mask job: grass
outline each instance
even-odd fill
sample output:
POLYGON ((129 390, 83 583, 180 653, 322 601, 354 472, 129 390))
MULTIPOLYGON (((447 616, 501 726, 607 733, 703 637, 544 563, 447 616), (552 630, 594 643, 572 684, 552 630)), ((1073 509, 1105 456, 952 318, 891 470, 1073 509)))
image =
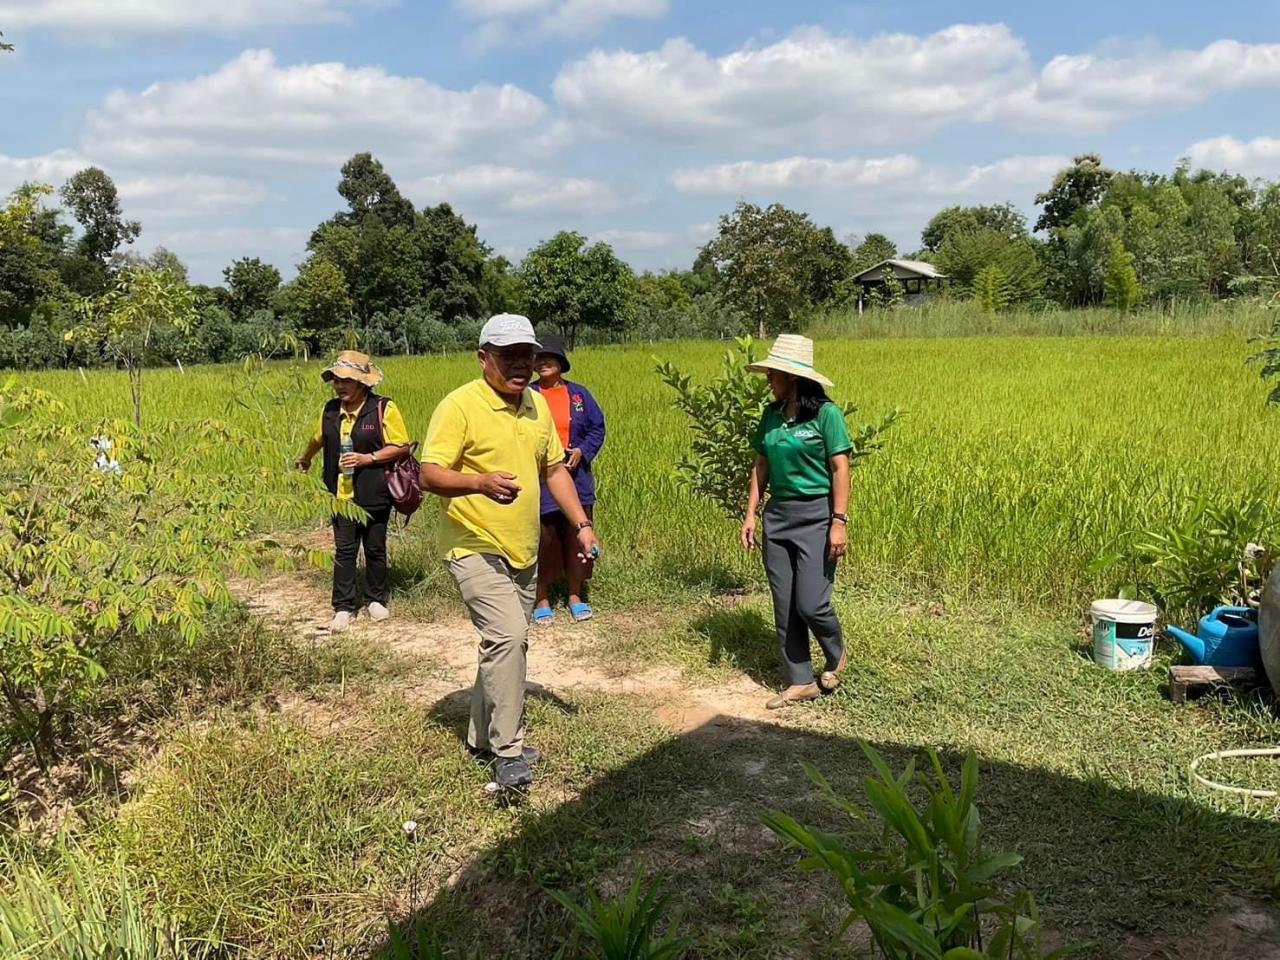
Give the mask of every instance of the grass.
MULTIPOLYGON (((769 807, 830 827, 798 765, 812 760, 845 792, 857 792, 866 766, 854 739, 867 738, 898 768, 920 746, 937 746, 952 765, 971 747, 982 762, 982 814, 993 843, 1025 855, 1015 881, 1032 889, 1048 923, 1063 939, 1093 940, 1095 956, 1122 956, 1125 937, 1192 935, 1219 911, 1225 894, 1265 903, 1280 896, 1280 807, 1206 792, 1192 784, 1186 768, 1202 752, 1280 740, 1272 706, 1258 694, 1223 693, 1174 709, 1164 688, 1165 649, 1150 672, 1110 675, 1086 661, 1083 604, 1109 588, 1087 565, 1126 532, 1175 519, 1197 497, 1280 496, 1280 449, 1241 335, 1253 319, 1233 315, 1181 319, 1181 336, 963 336, 958 314, 908 338, 820 341, 817 361, 869 415, 907 407, 888 449, 856 473, 849 552, 836 592, 854 657, 841 692, 769 724, 723 717, 681 734, 657 724, 651 700, 576 690, 530 701, 531 737, 549 757, 528 805, 494 806, 461 746, 466 693, 424 698, 416 677, 432 670, 365 647, 316 648, 229 621, 231 642, 184 658, 138 648, 103 699, 123 716, 157 728, 157 750, 74 826, 76 842, 111 884, 120 859, 139 876, 158 911, 178 915, 187 934, 224 941, 244 959, 377 955, 388 921, 437 932, 452 959, 552 956, 569 920, 548 892, 621 891, 638 871, 666 873, 697 958, 854 957, 857 940, 832 942, 840 904, 819 878, 802 875, 756 818, 769 807), (306 692, 277 713, 267 693, 281 689, 306 692), (400 828, 410 818, 420 824, 415 843, 400 828)), ((595 594, 609 620, 594 655, 625 671, 662 664, 678 667, 689 685, 715 684, 741 671, 769 686, 779 677, 758 558, 740 555, 731 525, 677 488, 670 470, 687 436, 651 366, 653 353, 702 374, 717 366, 722 344, 580 350, 575 368, 610 414, 610 441, 599 467, 606 552, 595 594)), ((148 416, 230 416, 262 434, 258 448, 228 452, 228 471, 247 461, 287 468, 326 395, 315 364, 252 375, 228 368, 148 374, 148 416)), ((401 617, 458 612, 435 553, 430 516, 417 517, 392 545, 394 605, 401 617)), ((475 370, 469 358, 389 359, 387 393, 403 404, 413 435, 421 436, 435 401, 475 370)), ((63 397, 75 419, 128 410, 127 385, 117 376, 50 373, 29 378, 63 397)), ((1231 783, 1276 784, 1274 763, 1206 768, 1231 783)), ((35 844, 5 863, 46 860, 35 844)), ((1030 332, 1037 318, 1025 317, 1000 333, 1030 332)))
POLYGON ((1011 310, 1003 313, 989 313, 973 300, 935 299, 919 306, 904 306, 893 310, 869 309, 862 314, 846 309, 822 313, 811 320, 807 332, 816 339, 842 338, 879 339, 993 336, 1050 337, 1073 336, 1170 336, 1195 337, 1233 335, 1254 336, 1267 332, 1275 320, 1275 311, 1260 301, 1243 301, 1229 305, 1179 301, 1168 305, 1142 308, 1121 316, 1115 309, 1099 307, 1066 310, 1056 307, 1011 310))
MULTIPOLYGON (((1273 503, 1280 497, 1280 458, 1274 415, 1263 407, 1264 389, 1245 360, 1250 348, 1240 336, 1104 337, 837 340, 819 343, 818 363, 838 381, 837 398, 858 402, 869 417, 899 406, 907 410, 887 449, 856 472, 851 506, 850 557, 841 574, 850 582, 898 585, 914 593, 1015 601, 1070 614, 1115 585, 1088 570, 1091 562, 1138 529, 1166 526, 1190 509, 1196 497, 1233 498, 1252 490, 1273 503)), ((599 573, 598 595, 612 605, 665 603, 761 581, 757 566, 737 555, 733 525, 677 487, 671 466, 688 443, 685 427, 651 368, 655 354, 698 374, 715 368, 724 346, 688 343, 580 351, 574 371, 598 394, 610 419, 610 438, 599 464, 602 533, 608 553, 599 573)), ((200 417, 242 400, 230 414, 263 434, 260 448, 236 454, 286 470, 327 395, 314 364, 303 369, 275 367, 255 380, 225 369, 156 372, 149 380, 151 414, 200 417)), ((412 435, 421 437, 438 398, 476 372, 473 359, 458 357, 388 359, 386 392, 403 405, 412 435)), ((449 589, 436 557, 430 505, 397 544, 400 593, 427 605, 449 589)), ((124 378, 95 374, 87 389, 75 373, 47 373, 32 377, 64 398, 76 418, 127 408, 124 378)))
MULTIPOLYGON (((953 766, 970 747, 980 755, 982 819, 993 847, 1017 849, 1026 859, 1013 881, 1032 889, 1055 936, 1095 943, 1092 956, 1116 956, 1121 937, 1188 935, 1215 915, 1225 894, 1266 902, 1280 895, 1280 806, 1210 795, 1189 783, 1187 764, 1207 750, 1275 741, 1278 727, 1262 699, 1243 695, 1214 696, 1174 709, 1163 688, 1168 649, 1151 672, 1107 674, 1085 660, 1083 632, 1005 608, 902 603, 902 598, 841 589, 838 605, 852 643, 854 666, 841 692, 810 708, 791 710, 775 725, 723 716, 682 734, 657 725, 650 701, 580 690, 530 699, 530 738, 547 752, 538 787, 526 805, 496 806, 480 789, 487 777, 462 750, 467 691, 420 699, 410 673, 313 686, 308 700, 282 714, 212 709, 183 724, 133 776, 134 786, 115 812, 81 828, 80 846, 97 857, 108 880, 117 860, 130 864, 162 911, 178 916, 187 934, 235 946, 236 957, 374 956, 390 922, 435 933, 452 959, 551 956, 569 929, 566 914, 548 893, 620 892, 637 872, 664 873, 698 958, 766 960, 783 944, 797 956, 855 957, 858 937, 833 943, 841 903, 821 878, 794 873, 794 859, 759 825, 758 814, 774 807, 830 829, 838 826, 807 785, 799 761, 813 761, 845 793, 856 794, 867 768, 855 740, 868 739, 898 768, 921 746, 935 745, 953 766), (401 830, 405 820, 417 821, 416 843, 401 830)), ((756 594, 730 609, 690 606, 648 633, 612 624, 600 651, 623 670, 665 662, 684 666, 691 686, 743 669, 773 683, 777 669, 764 596, 756 594)), ((1232 775, 1269 774, 1262 766, 1232 775)))

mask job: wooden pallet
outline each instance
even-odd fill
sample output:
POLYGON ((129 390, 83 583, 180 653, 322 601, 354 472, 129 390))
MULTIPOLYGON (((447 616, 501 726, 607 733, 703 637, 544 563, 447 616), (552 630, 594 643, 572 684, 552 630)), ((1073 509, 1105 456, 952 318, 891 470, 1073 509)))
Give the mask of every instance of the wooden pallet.
POLYGON ((1171 666, 1169 673, 1171 700, 1176 704, 1186 703, 1188 689, 1223 684, 1253 685, 1261 682, 1257 670, 1252 667, 1219 667, 1195 665, 1191 666, 1171 666))

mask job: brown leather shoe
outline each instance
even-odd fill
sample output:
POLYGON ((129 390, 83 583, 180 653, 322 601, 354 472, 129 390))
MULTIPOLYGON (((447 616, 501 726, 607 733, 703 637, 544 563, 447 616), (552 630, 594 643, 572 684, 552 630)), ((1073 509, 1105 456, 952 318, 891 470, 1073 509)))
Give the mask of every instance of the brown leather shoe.
POLYGON ((794 704, 815 700, 821 696, 821 692, 815 682, 804 685, 794 685, 790 686, 780 694, 767 701, 766 708, 772 710, 782 709, 794 704))
POLYGON ((841 677, 847 666, 847 650, 845 650, 834 670, 826 670, 819 676, 818 684, 822 691, 828 693, 834 692, 840 685, 841 677))

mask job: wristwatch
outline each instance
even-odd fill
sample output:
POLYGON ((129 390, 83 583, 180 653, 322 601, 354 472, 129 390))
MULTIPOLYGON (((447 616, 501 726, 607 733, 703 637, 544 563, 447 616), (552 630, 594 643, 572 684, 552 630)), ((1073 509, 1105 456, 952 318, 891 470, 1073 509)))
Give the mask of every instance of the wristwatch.
POLYGON ((585 529, 589 529, 593 528, 593 523, 589 520, 580 523, 576 526, 577 531, 581 531, 585 529))
POLYGON ((849 521, 847 514, 837 513, 832 513, 831 518, 833 521, 837 521, 847 525, 849 521))

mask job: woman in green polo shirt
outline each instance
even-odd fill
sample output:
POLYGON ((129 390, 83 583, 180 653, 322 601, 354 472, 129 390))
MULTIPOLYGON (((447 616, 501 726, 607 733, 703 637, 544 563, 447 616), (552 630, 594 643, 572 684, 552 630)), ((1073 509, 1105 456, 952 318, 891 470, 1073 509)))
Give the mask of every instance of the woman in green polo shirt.
POLYGON ((780 335, 766 359, 747 368, 767 375, 775 400, 765 411, 752 442, 757 456, 751 477, 746 517, 741 530, 741 543, 747 551, 756 548, 757 515, 765 489, 770 496, 763 512, 765 531, 763 550, 773 601, 777 634, 788 676, 788 687, 766 703, 770 710, 813 699, 838 687, 846 662, 841 625, 831 601, 836 565, 845 552, 851 442, 841 410, 824 391, 833 384, 813 367, 813 341, 801 336, 780 335), (810 632, 817 641, 825 658, 824 670, 816 681, 811 659, 810 632))

